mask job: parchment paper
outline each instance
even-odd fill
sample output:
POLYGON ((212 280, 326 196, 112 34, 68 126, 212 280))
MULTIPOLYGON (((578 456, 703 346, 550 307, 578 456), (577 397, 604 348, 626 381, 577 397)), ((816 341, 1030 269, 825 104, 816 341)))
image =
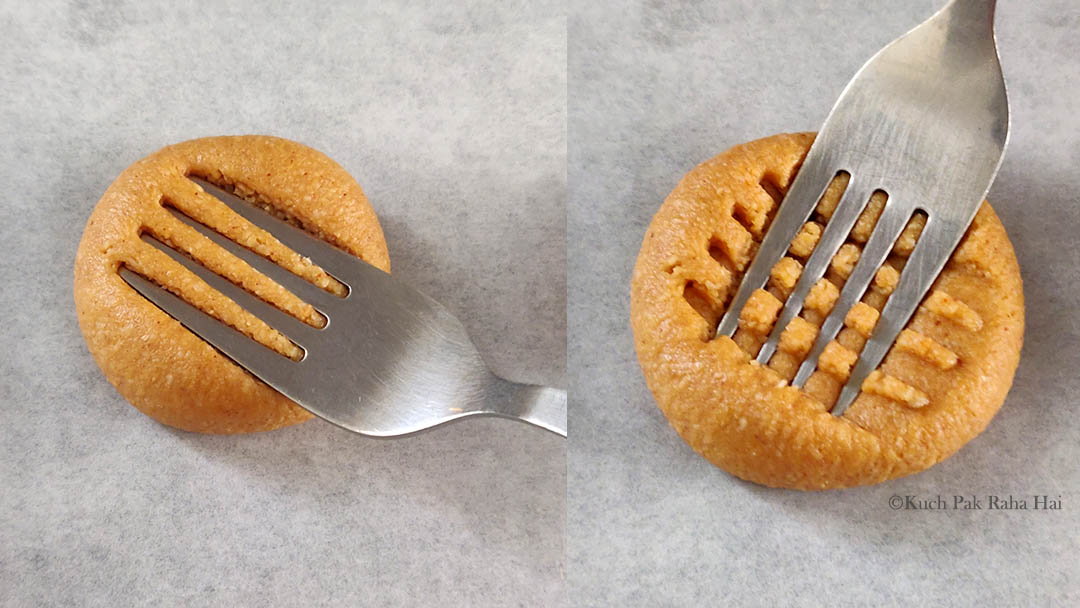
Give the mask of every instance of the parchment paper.
POLYGON ((1069 1, 999 2, 996 29, 1012 107, 1011 144, 989 197, 1006 226, 1021 262, 1027 308, 1026 342, 1012 392, 987 430, 953 457, 921 474, 867 488, 819 493, 773 490, 740 481, 697 456, 670 428, 648 392, 637 365, 629 325, 629 277, 649 220, 684 172, 733 145, 779 132, 817 130, 845 83, 871 54, 942 7, 944 0, 900 2, 747 0, 718 2, 636 2, 616 10, 590 3, 571 5, 569 104, 569 295, 572 440, 569 453, 568 564, 571 597, 580 606, 1076 605, 1080 596, 1077 398, 1079 274, 1075 251, 1080 243, 1080 114, 1076 100, 1080 95, 1080 9, 1069 1), (908 495, 928 497, 980 496, 984 510, 893 511, 889 497, 908 495), (1061 510, 986 510, 987 495, 1059 498, 1061 510))
POLYGON ((0 405, 0 606, 399 606, 564 606, 565 440, 508 420, 469 421, 403 440, 383 441, 359 437, 317 420, 271 433, 233 437, 204 436, 169 429, 140 414, 119 396, 93 362, 77 328, 70 284, 74 254, 86 217, 107 186, 127 165, 165 145, 203 135, 258 133, 292 138, 327 153, 355 176, 372 202, 386 233, 394 273, 445 303, 462 320, 492 368, 512 379, 565 387, 565 259, 566 67, 565 10, 558 2, 496 7, 483 2, 361 3, 5 2, 0 9, 0 164, 3 195, 0 405))

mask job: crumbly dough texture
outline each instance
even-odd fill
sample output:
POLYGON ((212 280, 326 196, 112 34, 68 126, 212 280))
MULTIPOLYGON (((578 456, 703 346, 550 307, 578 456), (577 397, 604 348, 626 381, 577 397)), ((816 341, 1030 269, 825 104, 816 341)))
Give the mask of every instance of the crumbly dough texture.
POLYGON ((187 177, 200 177, 260 205, 389 273, 389 257, 378 219, 358 184, 343 168, 321 153, 295 142, 270 136, 229 136, 197 139, 166 147, 127 168, 105 192, 88 220, 75 260, 74 295, 80 327, 92 355, 116 389, 139 410, 160 422, 180 429, 208 433, 239 433, 269 430, 306 421, 312 415, 241 368, 132 289, 117 273, 122 266, 153 280, 203 310, 286 356, 296 356, 296 346, 140 237, 146 233, 191 257, 259 297, 310 324, 320 326, 323 318, 309 305, 177 219, 171 207, 334 293, 343 287, 319 267, 237 215, 187 177))
POLYGON ((821 357, 818 368, 801 390, 788 385, 852 268, 885 199, 877 194, 822 280, 812 290, 804 310, 783 333, 777 353, 765 367, 751 360, 768 333, 845 185, 844 175, 834 181, 812 219, 774 270, 766 289, 756 291, 742 313, 735 337, 713 338, 715 329, 779 203, 813 140, 814 133, 778 135, 737 146, 688 172, 666 200, 648 227, 632 278, 631 319, 639 361, 650 390, 670 423, 690 446, 714 464, 746 480, 774 487, 825 489, 871 484, 921 471, 948 457, 984 429, 1006 398, 1020 356, 1024 318, 1022 286, 1016 257, 1003 227, 991 207, 984 202, 967 234, 881 366, 864 382, 863 391, 842 417, 828 413, 918 237, 924 217, 914 217, 864 298, 847 316, 844 328, 821 357))

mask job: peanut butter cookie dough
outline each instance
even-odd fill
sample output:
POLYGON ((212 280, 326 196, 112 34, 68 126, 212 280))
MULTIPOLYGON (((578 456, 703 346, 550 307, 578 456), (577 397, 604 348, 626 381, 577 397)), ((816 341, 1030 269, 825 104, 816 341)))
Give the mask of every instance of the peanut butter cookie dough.
POLYGON ((296 346, 142 238, 146 234, 174 248, 299 319, 317 326, 323 318, 309 305, 218 246, 176 217, 182 213, 332 292, 344 288, 315 265, 227 208, 188 177, 200 177, 273 212, 388 273, 388 252, 378 220, 359 185, 343 168, 318 151, 288 140, 265 136, 230 136, 198 139, 168 146, 127 168, 105 192, 88 220, 75 260, 74 295, 80 327, 92 355, 116 389, 139 410, 160 422, 180 429, 208 433, 238 433, 269 430, 306 421, 310 414, 232 362, 132 289, 117 273, 123 266, 169 289, 197 307, 286 356, 296 356, 296 346))
POLYGON ((1017 260, 1001 222, 985 201, 957 250, 880 367, 864 382, 862 393, 842 417, 832 416, 830 409, 919 235, 922 218, 915 216, 864 297, 847 316, 844 328, 822 355, 817 370, 801 390, 788 385, 835 300, 881 210, 884 197, 873 198, 823 280, 814 287, 803 311, 784 332, 777 352, 765 367, 753 361, 846 184, 842 177, 835 180, 784 259, 774 268, 766 289, 758 290, 743 311, 735 337, 714 337, 715 330, 778 205, 814 138, 812 133, 778 135, 740 145, 696 167, 685 176, 656 213, 645 236, 632 278, 631 317, 637 354, 649 388, 670 423, 689 445, 712 463, 744 479, 769 486, 810 490, 872 484, 924 470, 954 453, 983 430, 1004 401, 1018 363, 1024 324, 1023 293, 1017 260))

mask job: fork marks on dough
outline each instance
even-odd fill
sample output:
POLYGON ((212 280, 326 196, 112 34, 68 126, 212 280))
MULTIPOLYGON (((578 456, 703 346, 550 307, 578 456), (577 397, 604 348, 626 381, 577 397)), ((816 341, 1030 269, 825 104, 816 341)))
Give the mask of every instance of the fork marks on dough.
MULTIPOLYGON (((737 287, 737 278, 749 265, 782 200, 792 175, 784 179, 771 172, 763 173, 753 196, 731 202, 731 213, 721 218, 699 259, 684 260, 665 268, 677 283, 684 299, 702 320, 702 340, 713 340, 715 329, 737 287)), ((876 272, 863 298, 847 312, 841 333, 826 345, 815 371, 803 389, 819 395, 830 394, 833 402, 877 323, 882 307, 897 285, 904 264, 926 224, 926 215, 919 211, 913 215, 895 243, 891 255, 876 272)), ((805 223, 788 248, 788 253, 773 267, 765 289, 755 290, 744 307, 732 339, 752 360, 772 330, 781 309, 803 270, 802 263, 810 256, 850 181, 850 174, 841 171, 832 180, 815 207, 815 216, 805 223)), ((853 270, 888 198, 883 191, 875 191, 847 238, 830 263, 826 276, 809 291, 801 314, 795 317, 781 334, 776 353, 768 365, 790 381, 815 341, 821 323, 836 303, 841 288, 853 270)), ((900 333, 893 347, 938 370, 947 371, 960 363, 957 354, 928 336, 908 328, 900 333)), ((862 390, 914 408, 925 406, 929 397, 917 388, 878 369, 865 380, 862 390)), ((921 308, 976 332, 983 322, 974 310, 940 290, 932 290, 921 308)))

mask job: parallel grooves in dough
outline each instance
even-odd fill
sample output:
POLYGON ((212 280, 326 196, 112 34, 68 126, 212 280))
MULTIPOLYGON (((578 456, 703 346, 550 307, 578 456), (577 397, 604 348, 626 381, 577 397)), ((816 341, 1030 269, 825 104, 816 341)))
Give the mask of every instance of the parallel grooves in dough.
POLYGON ((224 250, 207 248, 206 239, 171 215, 162 201, 192 218, 323 285, 332 287, 329 277, 273 239, 241 221, 230 209, 198 189, 186 176, 195 175, 224 186, 243 185, 245 196, 254 196, 348 252, 384 270, 390 271, 385 242, 373 210, 359 186, 341 167, 318 151, 288 140, 263 135, 203 138, 166 147, 127 168, 106 191, 88 220, 75 262, 75 300, 81 329, 94 358, 117 389, 132 405, 160 422, 186 430, 213 433, 235 433, 268 430, 308 420, 311 415, 240 368, 129 287, 116 272, 123 265, 182 294, 184 298, 228 320, 249 335, 280 350, 288 350, 282 336, 214 290, 177 262, 139 237, 143 229, 155 234, 250 287, 257 295, 303 318, 311 319, 311 307, 290 296, 224 250))
MULTIPOLYGON (((764 336, 770 314, 759 315, 731 338, 713 338, 713 329, 745 267, 737 267, 733 277, 720 271, 733 247, 724 240, 732 223, 748 233, 732 216, 736 201, 745 196, 757 198, 765 174, 778 191, 787 188, 813 138, 812 133, 776 136, 737 146, 687 173, 659 210, 644 237, 632 280, 631 316, 639 362, 658 405, 681 436, 708 460, 743 478, 767 485, 806 489, 834 488, 875 483, 922 470, 946 458, 984 429, 1003 401, 1018 361, 1023 329, 1023 300, 1018 265, 1004 230, 992 209, 985 203, 934 287, 942 306, 921 306, 908 324, 900 348, 893 349, 850 409, 841 417, 832 416, 825 407, 842 386, 839 379, 819 369, 801 390, 785 385, 785 374, 795 370, 823 317, 821 311, 806 310, 790 327, 768 367, 751 362, 764 336), (695 289, 696 308, 684 297, 686 285, 702 286, 705 269, 717 289, 695 289), (972 314, 951 302, 963 303, 972 314)), ((842 377, 853 353, 861 347, 909 254, 916 226, 906 231, 861 303, 846 318, 847 323, 831 347, 838 357, 825 363, 842 377)), ((802 272, 798 254, 774 270, 764 304, 771 310, 802 272)), ((825 276, 839 288, 847 262, 840 260, 825 276)), ((750 252, 756 245, 743 242, 737 249, 750 252)))
MULTIPOLYGON (((346 291, 343 286, 310 260, 286 247, 272 235, 247 221, 215 197, 206 192, 196 183, 185 177, 171 180, 166 187, 162 200, 164 205, 173 207, 188 217, 206 226, 248 249, 272 261, 314 284, 338 295, 344 295, 346 291)), ((232 190, 233 186, 218 178, 221 183, 214 181, 215 177, 202 177, 208 181, 227 191, 232 190)), ((252 204, 259 204, 259 200, 252 193, 233 192, 252 204)), ((308 230, 317 237, 328 241, 319 231, 308 230)))
MULTIPOLYGON (((177 251, 186 254, 200 264, 265 302, 314 327, 323 327, 326 321, 311 305, 175 217, 167 208, 165 213, 150 212, 143 223, 143 231, 177 251)), ((200 223, 305 279, 335 294, 344 295, 344 287, 310 260, 285 246, 270 234, 251 223, 189 179, 173 179, 168 183, 160 203, 200 223)), ((145 277, 169 290, 196 307, 284 356, 299 360, 303 352, 283 335, 215 290, 172 259, 155 268, 143 268, 134 257, 125 264, 145 277)))
MULTIPOLYGON (((792 256, 786 256, 774 266, 770 276, 769 291, 758 289, 750 298, 740 315, 737 342, 752 359, 771 331, 786 298, 802 273, 802 265, 796 257, 805 260, 811 254, 850 180, 850 174, 842 172, 832 179, 815 210, 816 217, 806 223, 789 248, 792 256)), ((887 201, 886 193, 874 191, 845 242, 834 256, 829 267, 830 273, 815 284, 805 299, 804 309, 811 312, 797 318, 816 329, 834 306, 844 282, 854 266, 887 201)), ((878 315, 868 313, 866 307, 877 313, 895 287, 899 273, 887 262, 875 276, 873 285, 879 297, 865 298, 845 320, 845 326, 854 328, 856 333, 845 337, 858 349, 870 336, 878 315)), ((756 221, 771 218, 788 186, 770 182, 767 191, 762 179, 747 197, 755 202, 751 205, 740 204, 741 197, 735 200, 732 213, 741 224, 747 224, 742 218, 751 217, 756 221)), ((898 347, 943 369, 956 365, 957 355, 932 339, 907 328, 898 347)), ((809 349, 805 342, 811 331, 801 323, 791 330, 795 333, 778 345, 778 350, 787 355, 773 358, 769 365, 790 380, 809 349)), ((828 344, 819 361, 817 373, 827 373, 840 384, 845 383, 858 352, 834 339, 828 344)), ((971 329, 977 328, 969 308, 936 289, 928 300, 931 309, 971 329)), ((925 223, 925 216, 920 214, 911 219, 894 247, 894 255, 904 259, 910 254, 925 223)), ((908 406, 914 402, 910 397, 916 389, 899 379, 890 377, 887 382, 875 383, 878 394, 908 406)), ((695 310, 711 312, 704 317, 711 323, 714 314, 721 314, 726 305, 727 292, 737 287, 728 283, 722 299, 696 303, 695 310)), ((747 230, 758 245, 768 225, 755 225, 755 230, 747 230)), ((725 249, 715 236, 710 239, 710 252, 725 249)))

